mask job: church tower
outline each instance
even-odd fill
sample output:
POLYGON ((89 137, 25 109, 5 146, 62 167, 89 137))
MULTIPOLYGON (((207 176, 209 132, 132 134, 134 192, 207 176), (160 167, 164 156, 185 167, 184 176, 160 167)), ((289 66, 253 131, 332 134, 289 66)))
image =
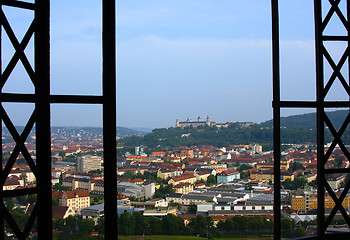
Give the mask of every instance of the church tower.
POLYGON ((180 123, 178 119, 176 121, 176 127, 180 127, 180 123))
POLYGON ((210 126, 211 124, 209 117, 210 116, 207 116, 206 121, 206 125, 210 126))

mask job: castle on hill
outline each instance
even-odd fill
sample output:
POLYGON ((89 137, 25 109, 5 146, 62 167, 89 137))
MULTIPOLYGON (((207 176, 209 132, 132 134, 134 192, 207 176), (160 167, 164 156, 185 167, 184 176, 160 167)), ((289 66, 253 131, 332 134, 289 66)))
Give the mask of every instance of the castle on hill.
POLYGON ((255 124, 256 123, 250 122, 234 122, 218 123, 211 121, 210 120, 208 116, 207 117, 205 121, 202 121, 200 117, 197 118, 197 121, 190 121, 189 117, 186 121, 180 122, 177 118, 175 127, 179 127, 183 128, 193 126, 191 127, 197 128, 203 126, 201 127, 208 126, 215 126, 218 128, 226 128, 231 125, 234 124, 239 124, 240 127, 248 127, 255 124))

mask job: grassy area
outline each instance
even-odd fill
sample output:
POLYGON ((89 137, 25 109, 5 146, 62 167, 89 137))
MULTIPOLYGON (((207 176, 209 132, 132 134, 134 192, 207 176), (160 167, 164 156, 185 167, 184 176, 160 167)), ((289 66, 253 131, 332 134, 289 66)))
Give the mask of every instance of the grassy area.
POLYGON ((252 237, 246 236, 248 237, 235 237, 219 238, 214 238, 214 240, 232 240, 230 239, 235 240, 271 240, 274 238, 266 238, 256 237, 252 237))
MULTIPOLYGON (((202 240, 207 239, 202 237, 188 236, 182 236, 162 235, 147 235, 149 236, 145 236, 145 240, 192 240, 202 240)), ((218 238, 214 238, 214 240, 262 240, 272 240, 273 238, 266 237, 266 238, 250 236, 243 237, 241 236, 231 236, 233 237, 218 238)), ((141 236, 133 235, 129 235, 131 236, 118 236, 118 240, 144 240, 141 236)))
MULTIPOLYGON (((163 235, 147 235, 146 237, 145 235, 145 240, 183 240, 202 240, 207 239, 202 237, 188 236, 181 236, 163 235)), ((118 238, 118 240, 143 240, 142 236, 137 236, 133 235, 127 236, 123 236, 119 235, 118 238)))

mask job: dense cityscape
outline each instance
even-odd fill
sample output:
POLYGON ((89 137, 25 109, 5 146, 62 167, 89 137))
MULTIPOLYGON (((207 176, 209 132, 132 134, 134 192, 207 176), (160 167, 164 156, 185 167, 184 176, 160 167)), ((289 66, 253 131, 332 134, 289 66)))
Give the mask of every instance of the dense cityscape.
MULTIPOLYGON (((211 145, 183 146, 168 148, 159 147, 157 151, 146 146, 126 146, 118 145, 117 170, 118 233, 120 239, 131 239, 127 236, 153 236, 176 235, 196 236, 211 239, 223 237, 273 237, 273 181, 273 151, 264 149, 258 142, 249 144, 235 144, 219 147, 211 145)), ((54 222, 54 239, 104 239, 104 181, 102 132, 100 128, 62 128, 54 127, 52 131, 52 207, 54 222)), ((317 161, 315 144, 310 143, 296 143, 283 146, 281 169, 282 233, 284 237, 296 237, 315 234, 316 226, 317 197, 316 193, 317 161)), ((19 154, 2 189, 7 190, 29 188, 37 184, 33 173, 21 154, 19 154)), ((35 205, 35 194, 4 199, 5 204, 19 226, 23 229, 35 205)), ((177 122, 173 128, 194 128, 201 131, 206 131, 205 126, 212 128, 228 128, 230 123, 212 126, 208 120, 177 122)), ((349 167, 349 163, 340 149, 334 149, 326 168, 349 167)), ((4 129, 2 138, 3 152, 3 168, 13 152, 15 144, 8 132, 4 129)), ((343 187, 348 178, 347 174, 328 174, 327 178, 328 184, 336 192, 343 187)), ((31 157, 35 162, 35 136, 32 131, 25 144, 31 157)), ((326 195, 325 202, 326 212, 336 206, 331 196, 326 195)), ((340 229, 345 223, 341 216, 336 216, 331 225, 340 229)), ((14 239, 10 228, 5 224, 7 238, 14 239)), ((239 128, 249 128, 254 123, 238 123, 239 128)), ((350 207, 348 194, 343 202, 344 209, 350 207)), ((35 224, 30 236, 36 239, 35 224)), ((181 138, 189 137, 183 134, 181 138)), ((120 140, 126 137, 116 137, 120 140)))

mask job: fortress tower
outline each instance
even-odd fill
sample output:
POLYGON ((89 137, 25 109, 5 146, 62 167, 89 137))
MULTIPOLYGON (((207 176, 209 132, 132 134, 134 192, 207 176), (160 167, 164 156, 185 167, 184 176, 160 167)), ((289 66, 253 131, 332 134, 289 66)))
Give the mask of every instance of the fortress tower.
POLYGON ((211 126, 211 122, 210 121, 209 116, 207 116, 206 121, 206 125, 211 126))

